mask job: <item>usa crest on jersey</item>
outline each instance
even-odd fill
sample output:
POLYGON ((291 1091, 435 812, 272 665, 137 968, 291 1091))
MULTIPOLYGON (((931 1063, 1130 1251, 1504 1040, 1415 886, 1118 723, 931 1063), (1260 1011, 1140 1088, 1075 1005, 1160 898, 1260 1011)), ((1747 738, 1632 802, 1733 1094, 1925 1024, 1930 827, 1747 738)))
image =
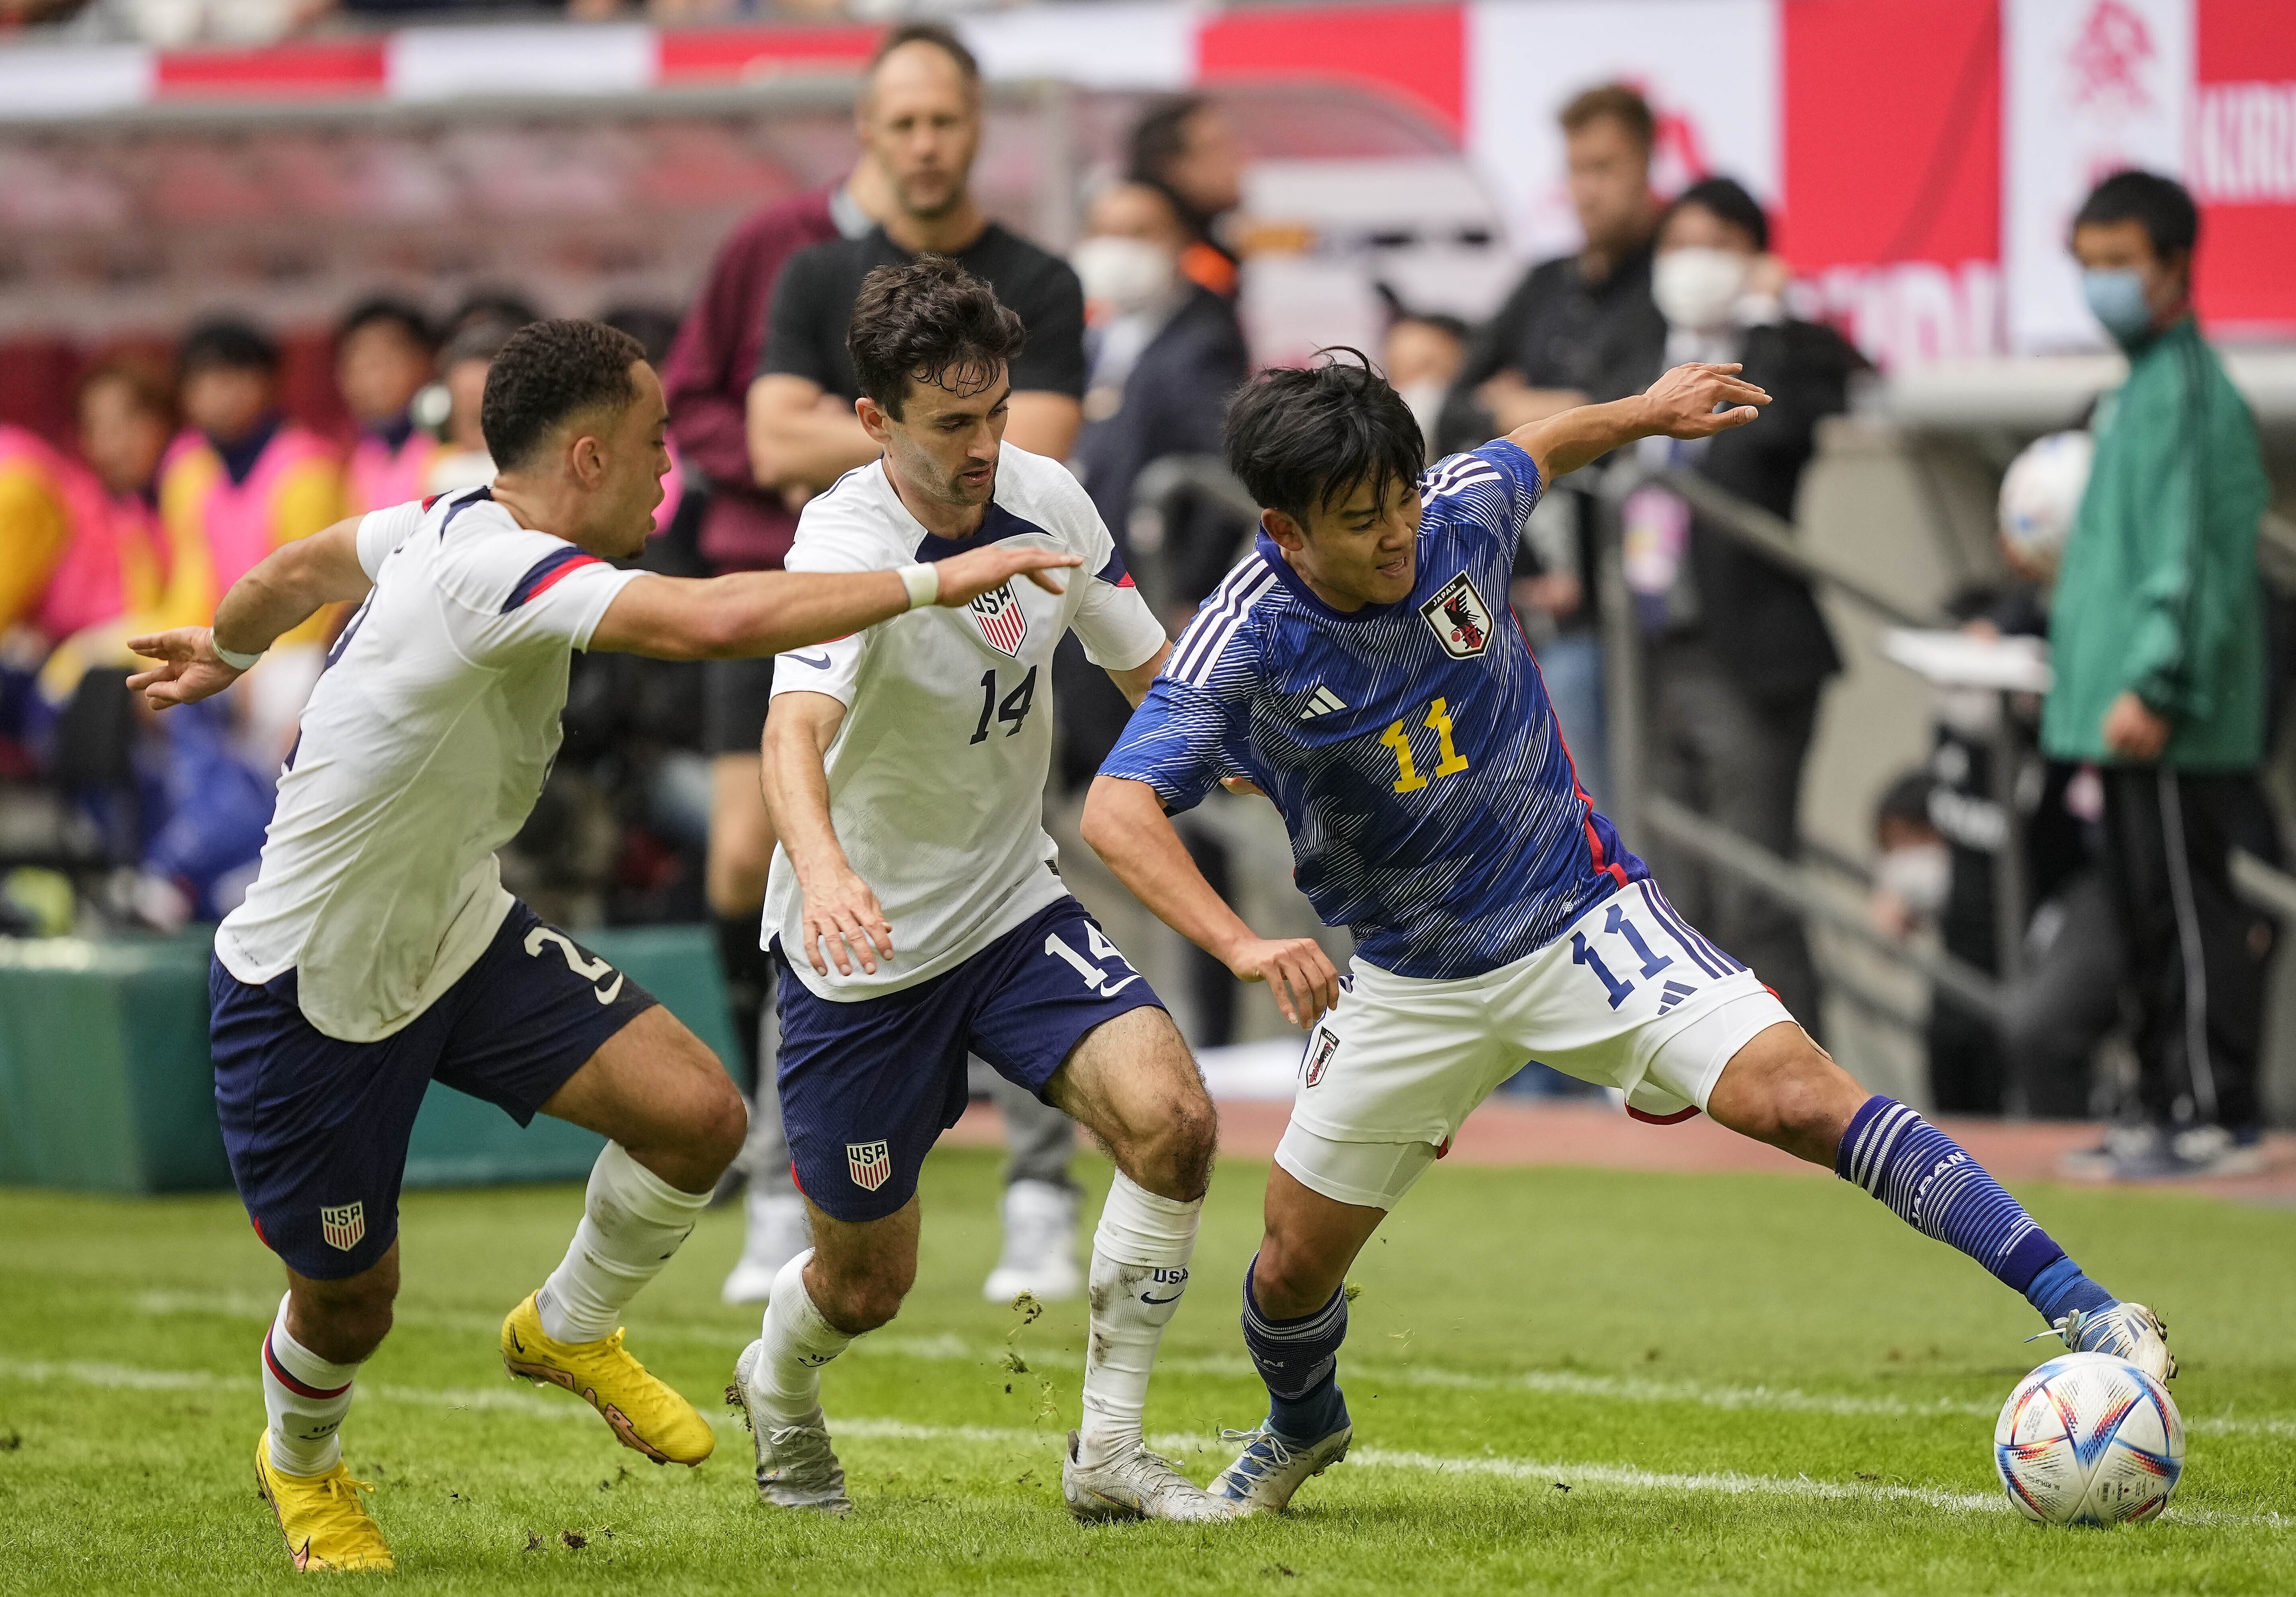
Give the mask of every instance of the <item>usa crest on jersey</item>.
POLYGON ((1027 631, 1026 615, 1020 598, 1009 584, 976 597, 966 606, 987 642, 1004 654, 1017 659, 1027 631))
POLYGON ((1420 613, 1450 657, 1462 659, 1480 656, 1488 646, 1493 628, 1493 613, 1469 576, 1462 572, 1420 607, 1420 613))
POLYGON ((323 1236, 327 1244, 339 1250, 348 1252, 356 1247, 366 1232, 362 1199, 346 1205, 323 1206, 320 1211, 323 1236))
POLYGON ((890 1178, 891 1168, 889 1142, 883 1139, 865 1143, 848 1143, 849 1173, 856 1185, 873 1192, 890 1178))

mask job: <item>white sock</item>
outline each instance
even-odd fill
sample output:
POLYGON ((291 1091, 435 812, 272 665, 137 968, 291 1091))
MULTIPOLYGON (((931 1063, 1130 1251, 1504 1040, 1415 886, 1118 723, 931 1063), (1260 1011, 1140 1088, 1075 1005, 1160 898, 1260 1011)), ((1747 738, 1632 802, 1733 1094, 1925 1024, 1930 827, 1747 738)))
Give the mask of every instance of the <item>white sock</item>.
POLYGON ((268 1445, 273 1467, 289 1475, 315 1478, 331 1471, 341 1457, 338 1431, 352 1403, 352 1382, 360 1365, 328 1362, 297 1342, 287 1331, 290 1297, 284 1295, 266 1338, 262 1354, 262 1386, 269 1422, 268 1445))
POLYGON ((1141 1443, 1145 1396, 1158 1345, 1186 1286, 1203 1200, 1184 1203, 1151 1194, 1118 1171, 1096 1229, 1089 1272, 1090 1331, 1083 1387, 1079 1462, 1096 1465, 1141 1443))
POLYGON ((587 1185, 585 1214, 565 1257, 537 1293, 537 1308, 544 1332, 556 1341, 578 1344, 602 1340, 619 1328, 622 1309, 657 1274, 685 1239, 709 1203, 710 1193, 684 1193, 641 1165, 618 1143, 610 1142, 597 1158, 587 1185))
POLYGON ((805 1424, 818 1409, 822 1369, 856 1339, 825 1321, 802 1280, 805 1268, 815 1254, 809 1247, 789 1261, 775 1277, 761 1328, 762 1347, 751 1378, 756 1397, 768 1418, 783 1425, 805 1424))

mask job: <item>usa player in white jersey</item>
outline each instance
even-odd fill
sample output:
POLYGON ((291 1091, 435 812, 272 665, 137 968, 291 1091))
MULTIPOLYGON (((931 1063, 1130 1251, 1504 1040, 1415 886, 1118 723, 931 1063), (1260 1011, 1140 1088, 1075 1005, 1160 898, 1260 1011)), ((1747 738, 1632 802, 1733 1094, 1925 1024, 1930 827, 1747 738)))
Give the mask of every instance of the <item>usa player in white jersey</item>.
POLYGON ((1678 366, 1640 397, 1568 411, 1423 471, 1419 427, 1397 393, 1359 358, 1261 375, 1237 397, 1226 420, 1229 463, 1263 507, 1258 546, 1199 612, 1089 794, 1084 834, 1118 876, 1167 922, 1247 976, 1263 970, 1270 951, 1204 881, 1167 819, 1223 781, 1248 780, 1277 803, 1292 836, 1299 883, 1327 923, 1349 925, 1357 940, 1351 982, 1323 962, 1280 992, 1287 1015, 1311 1028, 1293 1107, 1266 1192, 1264 1240, 1243 1284, 1243 1338, 1270 1395, 1268 1412, 1213 1488, 1244 1512, 1282 1510, 1303 1481, 1345 1456, 1353 1431, 1337 1378, 1348 1264, 1477 1105, 1529 1058, 1620 1090, 1639 1117, 1667 1122, 1698 1113, 1852 1179, 1924 1233, 1962 1249, 2033 1304, 2070 1346, 2120 1354, 2163 1377, 2174 1371, 2157 1318, 2097 1287, 1965 1151, 1906 1107, 1865 1091, 1821 1051, 1756 976, 1682 919, 1578 786, 1526 641, 1505 605, 1516 541, 1546 482, 1644 435, 1695 438, 1751 424, 1768 398, 1727 366, 1678 366))
POLYGON ((594 323, 545 321, 512 337, 489 372, 481 419, 498 472, 490 486, 375 512, 276 550, 225 595, 213 625, 133 640, 158 666, 129 679, 160 708, 220 692, 278 638, 331 603, 358 603, 306 709, 253 887, 218 930, 210 979, 218 1112, 235 1180, 259 1236, 287 1265, 288 1289, 261 1350, 266 1423, 255 1467, 299 1570, 390 1568, 392 1555, 342 1461, 339 1437, 357 1370, 388 1332, 399 1276, 397 1205, 411 1125, 434 1079, 498 1105, 521 1124, 546 1113, 608 1136, 564 1262, 504 1321, 500 1346, 512 1376, 557 1384, 591 1402, 623 1443, 659 1462, 701 1463, 714 1445, 709 1423, 622 1348, 619 1311, 678 1248, 744 1135, 742 1099, 709 1050, 625 975, 538 918, 502 887, 494 854, 529 814, 558 745, 572 650, 613 649, 676 659, 758 654, 882 622, 923 603, 957 605, 1075 556, 1003 544, 933 565, 828 576, 749 573, 698 583, 619 570, 606 561, 643 550, 667 469, 662 390, 634 339, 594 323))
POLYGON ((1214 1149, 1215 1115, 1188 1050, 1146 982, 1062 886, 1040 817, 1051 745, 1051 659, 1069 630, 1136 704, 1169 650, 1083 490, 1059 464, 1001 444, 1020 321, 951 260, 931 257, 872 272, 857 298, 848 337, 863 395, 855 409, 884 455, 807 505, 788 566, 814 572, 957 557, 980 546, 1057 549, 1084 564, 1064 594, 992 591, 963 612, 904 616, 781 658, 765 735, 765 788, 780 844, 770 871, 764 934, 778 956, 781 1107, 815 1242, 775 1280, 760 1336, 738 1361, 735 1388, 754 1429, 759 1494, 769 1506, 842 1512, 850 1503, 819 1403, 822 1369, 854 1339, 893 1319, 915 1275, 920 1222, 916 1181, 926 1152, 964 1108, 968 1052, 1076 1118, 1106 1143, 1118 1167, 1093 1243, 1082 1423, 1070 1436, 1062 1493, 1077 1518, 1220 1519, 1232 1512, 1145 1447, 1140 1424, 1154 1351, 1185 1288, 1214 1149))

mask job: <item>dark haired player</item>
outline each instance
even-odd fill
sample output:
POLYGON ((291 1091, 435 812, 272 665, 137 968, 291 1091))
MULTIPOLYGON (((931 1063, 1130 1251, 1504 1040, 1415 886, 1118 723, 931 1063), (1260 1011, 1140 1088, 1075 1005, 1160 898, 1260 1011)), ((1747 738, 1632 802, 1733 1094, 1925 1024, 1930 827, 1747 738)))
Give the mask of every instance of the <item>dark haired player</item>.
POLYGON ((919 1236, 918 1173, 928 1150, 964 1108, 968 1050, 1097 1133, 1119 1167, 1093 1243, 1082 1421, 1062 1469, 1063 1495, 1078 1518, 1224 1519, 1231 1512, 1144 1447, 1140 1423, 1156 1346, 1184 1291, 1215 1147, 1215 1114, 1185 1044, 1147 984, 1062 885, 1040 815, 1052 744, 1052 655, 1068 630, 1136 705, 1169 650, 1167 637, 1136 590, 1087 495, 1059 463, 1002 443, 1022 325, 986 284, 941 256, 870 272, 856 301, 849 337, 861 423, 883 454, 805 506, 788 570, 849 571, 992 547, 1061 550, 1086 571, 1058 597, 1016 589, 988 592, 964 611, 898 618, 781 658, 764 738, 766 797, 781 844, 769 876, 765 932, 777 951, 781 1107, 816 1246, 789 1261, 773 1284, 760 1338, 740 1356, 735 1387, 755 1431, 759 1494, 769 1505, 841 1512, 850 1505, 820 1406, 821 1370, 857 1337, 890 1321, 914 1278, 919 1236))
POLYGON ((1447 1145, 1466 1115, 1529 1057, 1622 1091, 1631 1113, 1664 1123, 1698 1113, 1851 1178, 1920 1230, 1967 1253, 2032 1302, 2070 1346, 2120 1354, 2163 1378, 2174 1369, 2157 1319, 2093 1284, 1980 1165, 1910 1108, 1866 1091, 1817 1048, 1757 977, 1684 922, 1578 786, 1531 655, 1505 599, 1517 539, 1545 484, 1642 436, 1702 437, 1755 421, 1767 396, 1727 366, 1679 366, 1634 398, 1565 411, 1423 471, 1421 433, 1402 399, 1369 366, 1332 359, 1308 369, 1263 372, 1230 407, 1228 461, 1263 507, 1259 545, 1200 611, 1089 794, 1084 835, 1119 877, 1161 918, 1249 979, 1270 979, 1287 1016, 1311 1030, 1294 1105, 1266 1192, 1264 1239, 1244 1281, 1243 1337, 1270 1394, 1269 1413, 1213 1488, 1246 1512, 1283 1510, 1303 1480, 1343 1458, 1353 1433, 1335 1372, 1347 1321, 1344 1271, 1389 1211, 1447 1145), (1297 879, 1327 924, 1349 926, 1357 951, 1347 981, 1319 956, 1303 979, 1204 882, 1166 817, 1242 778, 1275 802, 1292 836, 1297 879))
POLYGON ((707 1048, 627 976, 540 920, 501 886, 494 852, 525 822, 558 745, 572 649, 612 649, 676 659, 762 654, 880 622, 922 604, 956 605, 1074 557, 1000 545, 932 566, 831 576, 749 573, 696 582, 619 570, 607 562, 643 549, 667 465, 661 388, 633 339, 594 323, 533 324, 509 340, 488 375, 481 420, 498 472, 490 485, 347 520, 268 556, 226 594, 213 624, 132 641, 161 665, 130 679, 161 708, 223 690, 278 638, 329 603, 359 601, 304 712, 254 886, 218 930, 210 980, 217 1106, 235 1180, 259 1235, 286 1264, 290 1286, 264 1344, 260 1374, 270 1422, 258 1439, 256 1471, 299 1569, 390 1568, 390 1554, 340 1454, 355 1373, 388 1332, 399 1276, 397 1206, 411 1124, 433 1079, 498 1105, 522 1124, 545 1112, 611 1138, 592 1172, 583 1219, 562 1264, 505 1319, 500 1342, 512 1374, 560 1384, 595 1405, 622 1442, 660 1462, 701 1463, 714 1445, 709 1422, 622 1349, 619 1312, 685 1239, 745 1130, 741 1099, 707 1048))

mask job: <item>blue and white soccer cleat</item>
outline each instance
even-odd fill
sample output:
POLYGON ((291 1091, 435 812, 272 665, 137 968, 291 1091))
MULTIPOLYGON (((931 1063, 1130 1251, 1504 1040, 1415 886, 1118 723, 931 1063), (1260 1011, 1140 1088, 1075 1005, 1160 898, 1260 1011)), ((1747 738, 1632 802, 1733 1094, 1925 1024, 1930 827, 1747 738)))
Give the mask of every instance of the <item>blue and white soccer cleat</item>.
POLYGON ((1210 1493, 1234 1504, 1238 1514, 1245 1516, 1283 1511, 1300 1486, 1345 1458, 1352 1439, 1352 1426, 1345 1426, 1311 1444, 1299 1444, 1272 1430, 1264 1423, 1248 1431, 1223 1430, 1222 1440, 1244 1444, 1238 1458, 1212 1482, 1210 1493))
POLYGON ((2147 1306, 2131 1302, 2115 1302, 2110 1308, 2095 1311, 2075 1310, 2055 1321, 2050 1332, 2038 1333, 2029 1341, 2054 1333, 2061 1338, 2069 1351, 2103 1353, 2127 1361, 2154 1379, 2164 1382, 2175 1377, 2177 1361, 2167 1346, 2165 1324, 2147 1306))

